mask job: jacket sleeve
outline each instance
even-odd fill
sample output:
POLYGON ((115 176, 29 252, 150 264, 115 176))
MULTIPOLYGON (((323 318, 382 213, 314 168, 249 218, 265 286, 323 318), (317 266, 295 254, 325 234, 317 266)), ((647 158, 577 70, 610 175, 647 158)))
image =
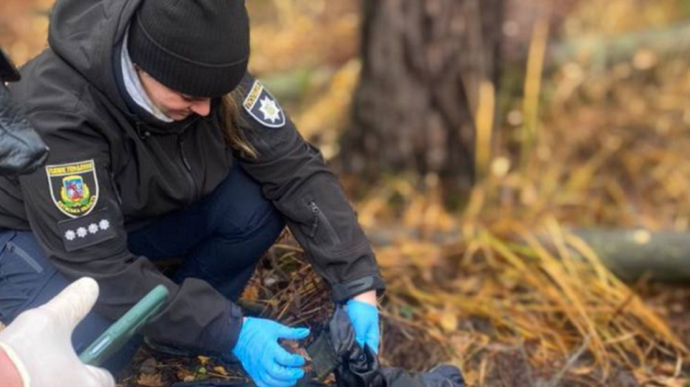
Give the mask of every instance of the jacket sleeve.
POLYGON ((86 276, 96 279, 100 287, 100 296, 95 308, 98 313, 110 319, 116 320, 158 284, 164 284, 170 293, 166 307, 141 332, 157 341, 179 346, 204 350, 213 353, 229 352, 234 346, 241 327, 242 316, 240 309, 202 280, 189 279, 180 285, 174 283, 156 269, 147 258, 133 255, 127 248, 127 235, 116 189, 110 167, 110 154, 105 137, 98 133, 98 125, 68 114, 51 112, 37 112, 30 116, 37 129, 44 133, 44 139, 51 149, 46 166, 29 175, 19 178, 25 201, 25 207, 31 228, 50 260, 64 276, 71 280, 86 276))
POLYGON ((373 252, 337 179, 325 163, 319 150, 305 141, 300 135, 291 121, 263 85, 247 73, 242 82, 243 94, 241 104, 242 115, 240 125, 245 136, 258 152, 258 157, 252 158, 240 155, 242 165, 251 176, 261 183, 264 195, 283 213, 290 229, 300 244, 306 251, 315 269, 329 284, 335 301, 342 302, 362 292, 374 289, 382 292, 385 287, 373 252))

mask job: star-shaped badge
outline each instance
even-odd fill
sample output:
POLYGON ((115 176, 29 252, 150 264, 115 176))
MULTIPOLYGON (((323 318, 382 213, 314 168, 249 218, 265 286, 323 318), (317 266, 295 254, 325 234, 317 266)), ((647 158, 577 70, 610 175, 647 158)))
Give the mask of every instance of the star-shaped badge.
POLYGON ((259 101, 261 105, 259 109, 263 115, 265 120, 270 120, 272 124, 281 119, 280 118, 280 111, 276 105, 275 101, 266 96, 261 100, 259 101))

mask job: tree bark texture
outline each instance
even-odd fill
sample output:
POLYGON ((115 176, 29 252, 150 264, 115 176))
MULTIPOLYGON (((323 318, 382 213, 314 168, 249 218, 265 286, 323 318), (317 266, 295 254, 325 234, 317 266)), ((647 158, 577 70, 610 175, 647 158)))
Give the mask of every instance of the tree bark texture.
POLYGON ((474 134, 473 113, 477 111, 479 85, 483 80, 496 81, 498 71, 497 63, 503 16, 503 0, 362 0, 362 72, 354 98, 352 125, 342 139, 340 161, 345 170, 371 182, 386 173, 414 172, 422 176, 433 173, 463 192, 471 187, 474 177, 474 134))

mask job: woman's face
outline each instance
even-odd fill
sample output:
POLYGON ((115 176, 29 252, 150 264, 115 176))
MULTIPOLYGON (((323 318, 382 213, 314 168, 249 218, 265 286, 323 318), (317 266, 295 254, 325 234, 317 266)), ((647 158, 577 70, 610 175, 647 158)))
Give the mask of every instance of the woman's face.
POLYGON ((137 72, 145 91, 154 105, 164 114, 171 119, 178 121, 184 120, 192 114, 197 114, 201 116, 207 116, 210 112, 211 99, 198 97, 189 96, 171 89, 160 83, 147 73, 137 67, 137 72))

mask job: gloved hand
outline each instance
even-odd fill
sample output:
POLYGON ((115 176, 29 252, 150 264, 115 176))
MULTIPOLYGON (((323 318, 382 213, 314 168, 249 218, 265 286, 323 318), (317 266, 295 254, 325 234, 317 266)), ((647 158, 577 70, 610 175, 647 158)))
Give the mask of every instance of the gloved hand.
POLYGON ((377 307, 369 303, 352 299, 346 303, 346 310, 355 331, 355 339, 362 348, 366 343, 374 353, 378 353, 379 343, 379 313, 377 307))
POLYGON ((279 345, 278 340, 282 338, 296 340, 306 338, 309 334, 309 329, 303 328, 291 328, 271 320, 247 317, 244 321, 237 343, 232 352, 239 359, 245 370, 259 387, 287 387, 295 385, 298 380, 304 376, 304 372, 300 367, 305 364, 305 359, 301 356, 289 353, 279 345))
POLYGON ((69 286, 49 302, 38 308, 26 311, 18 316, 15 321, 0 333, 0 348, 5 350, 20 373, 24 386, 39 387, 111 387, 115 385, 113 378, 108 372, 102 369, 85 365, 80 361, 71 344, 71 335, 76 325, 84 318, 94 305, 99 293, 97 282, 89 278, 82 278, 69 286))

